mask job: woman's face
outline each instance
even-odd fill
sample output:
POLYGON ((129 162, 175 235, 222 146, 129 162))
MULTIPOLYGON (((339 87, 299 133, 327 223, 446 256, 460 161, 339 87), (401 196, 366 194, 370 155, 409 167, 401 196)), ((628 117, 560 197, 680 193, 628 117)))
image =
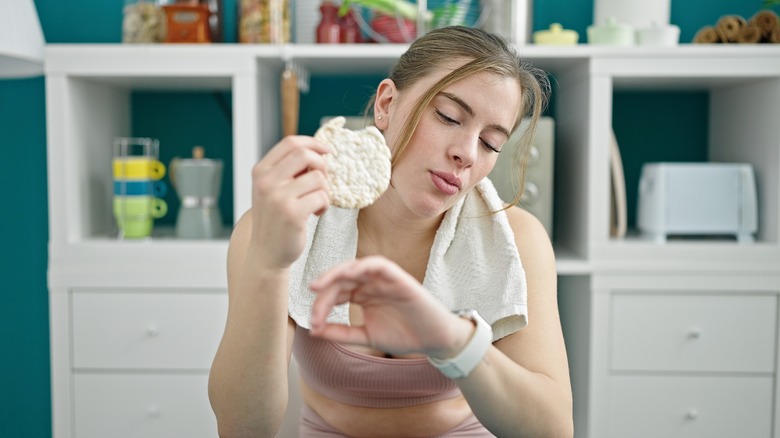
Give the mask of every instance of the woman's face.
MULTIPOLYGON (((423 217, 436 217, 451 207, 491 171, 518 115, 521 93, 518 81, 493 73, 483 72, 468 77, 447 87, 438 94, 424 111, 408 146, 394 167, 391 182, 392 186, 387 194, 401 202, 415 215, 423 217)), ((399 93, 393 86, 386 87, 385 92, 395 92, 394 99, 385 109, 388 118, 384 131, 389 145, 395 145, 403 126, 419 97, 450 70, 442 68, 436 74, 421 80, 399 93)), ((463 62, 451 64, 449 68, 457 68, 463 62)), ((378 101, 381 105, 382 90, 381 86, 378 101)))

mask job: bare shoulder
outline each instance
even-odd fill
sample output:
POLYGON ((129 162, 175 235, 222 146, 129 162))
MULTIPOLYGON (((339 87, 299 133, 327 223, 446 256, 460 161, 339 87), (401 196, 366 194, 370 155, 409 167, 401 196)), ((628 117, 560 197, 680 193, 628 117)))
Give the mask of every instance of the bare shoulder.
POLYGON ((531 213, 517 206, 507 208, 506 213, 510 226, 513 231, 520 256, 526 270, 532 266, 545 269, 555 268, 555 259, 552 245, 546 230, 540 221, 531 213))

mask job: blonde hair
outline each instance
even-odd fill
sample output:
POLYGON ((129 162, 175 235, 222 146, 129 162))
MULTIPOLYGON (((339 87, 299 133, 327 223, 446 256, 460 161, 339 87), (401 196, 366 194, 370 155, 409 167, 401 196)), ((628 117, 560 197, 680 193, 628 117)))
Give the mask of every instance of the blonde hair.
MULTIPOLYGON (((414 41, 391 70, 389 77, 401 93, 422 78, 430 75, 438 68, 454 59, 464 59, 467 63, 449 73, 427 90, 416 102, 396 144, 393 148, 392 163, 393 167, 403 154, 421 118, 423 112, 434 98, 446 87, 475 73, 488 72, 516 79, 521 89, 521 100, 517 118, 511 130, 516 130, 523 118, 529 118, 529 125, 520 138, 516 156, 512 157, 518 168, 516 194, 513 205, 519 202, 523 190, 529 146, 535 134, 538 121, 546 105, 550 90, 549 80, 544 72, 523 61, 518 54, 501 36, 473 28, 452 26, 433 30, 414 41)), ((367 112, 373 110, 374 96, 367 106, 367 112)))

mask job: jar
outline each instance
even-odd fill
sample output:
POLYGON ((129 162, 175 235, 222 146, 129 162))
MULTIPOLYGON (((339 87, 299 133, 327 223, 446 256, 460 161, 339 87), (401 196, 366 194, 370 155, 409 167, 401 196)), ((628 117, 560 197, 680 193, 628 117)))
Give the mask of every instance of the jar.
POLYGON ((195 4, 173 4, 163 6, 166 19, 166 43, 207 43, 211 42, 210 31, 210 19, 211 15, 208 5, 204 3, 199 3, 195 4))
POLYGON ((162 42, 165 38, 165 17, 163 11, 155 1, 139 0, 126 0, 123 10, 122 37, 122 43, 155 43, 162 42))
POLYGON ((290 0, 240 0, 239 37, 239 42, 244 43, 286 43, 290 42, 291 29, 290 24, 290 0))
POLYGON ((331 44, 340 42, 340 33, 341 31, 339 23, 338 10, 337 6, 330 0, 325 0, 320 4, 321 20, 316 29, 316 39, 317 43, 326 43, 331 44))
POLYGON ((355 12, 350 8, 341 20, 340 29, 341 38, 340 39, 341 43, 362 43, 362 35, 360 27, 353 14, 355 12))

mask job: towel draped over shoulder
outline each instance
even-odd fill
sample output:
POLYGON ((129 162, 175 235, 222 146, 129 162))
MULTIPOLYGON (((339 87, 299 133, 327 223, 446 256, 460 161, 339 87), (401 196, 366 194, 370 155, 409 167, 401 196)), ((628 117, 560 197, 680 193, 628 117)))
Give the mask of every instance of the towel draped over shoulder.
MULTIPOLYGON (((491 182, 486 178, 479 183, 446 213, 435 236, 422 285, 450 310, 475 309, 493 327, 494 341, 520 330, 527 325, 527 284, 514 237, 505 212, 491 213, 503 209, 503 204, 491 182)), ((307 244, 303 252, 291 268, 289 286, 288 313, 299 326, 310 330, 310 316, 315 296, 308 285, 322 273, 339 264, 355 258, 358 239, 357 219, 359 210, 342 209, 331 207, 321 216, 312 215, 307 222, 307 244)), ((334 307, 328 318, 329 322, 349 324, 349 303, 334 307)))

